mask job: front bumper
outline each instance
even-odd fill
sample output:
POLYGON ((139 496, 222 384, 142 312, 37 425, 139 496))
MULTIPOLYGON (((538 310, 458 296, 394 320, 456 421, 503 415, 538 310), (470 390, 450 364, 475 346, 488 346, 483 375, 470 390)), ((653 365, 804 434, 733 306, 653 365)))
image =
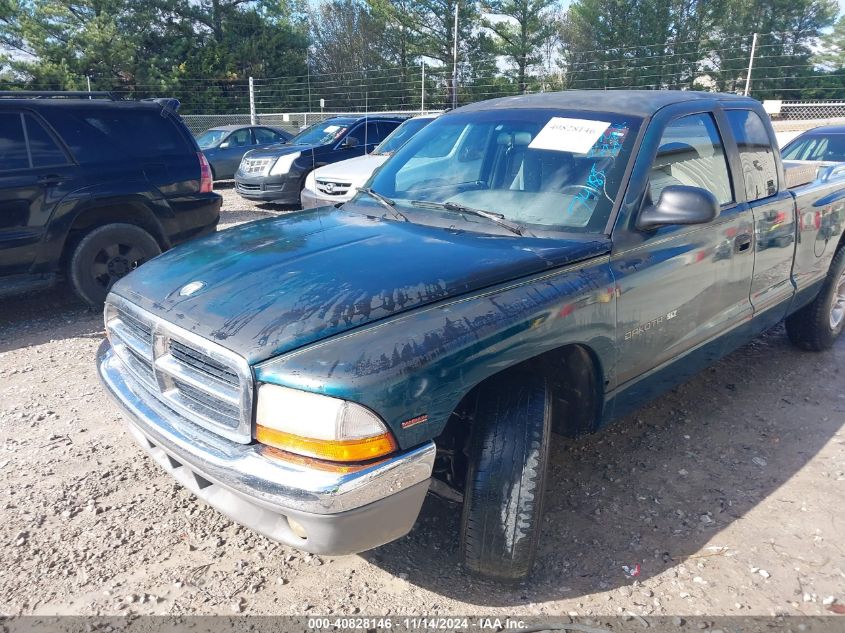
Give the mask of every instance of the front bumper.
POLYGON ((105 340, 97 352, 98 373, 109 394, 122 407, 134 437, 153 459, 195 495, 233 520, 284 544, 315 553, 337 555, 361 552, 394 540, 406 534, 414 524, 429 486, 436 451, 433 441, 356 472, 342 473, 323 470, 270 457, 260 445, 244 445, 226 440, 185 420, 121 371, 121 363, 105 340), (293 532, 288 519, 294 520, 304 528, 306 539, 293 532))
POLYGON ((241 196, 250 200, 281 203, 286 204, 298 204, 299 202, 302 180, 302 174, 293 168, 287 174, 276 176, 246 176, 239 172, 235 174, 235 190, 241 196))

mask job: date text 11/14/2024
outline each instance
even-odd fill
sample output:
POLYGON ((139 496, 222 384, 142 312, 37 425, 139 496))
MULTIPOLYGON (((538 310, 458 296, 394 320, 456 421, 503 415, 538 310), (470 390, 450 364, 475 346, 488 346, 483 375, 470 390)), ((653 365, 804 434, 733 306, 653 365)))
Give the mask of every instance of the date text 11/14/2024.
POLYGON ((488 630, 494 631, 511 630, 519 631, 524 629, 529 625, 523 620, 519 619, 492 617, 434 617, 424 616, 380 617, 352 616, 354 617, 315 617, 308 620, 308 628, 316 630, 327 629, 367 630, 374 628, 378 629, 415 630, 488 630))

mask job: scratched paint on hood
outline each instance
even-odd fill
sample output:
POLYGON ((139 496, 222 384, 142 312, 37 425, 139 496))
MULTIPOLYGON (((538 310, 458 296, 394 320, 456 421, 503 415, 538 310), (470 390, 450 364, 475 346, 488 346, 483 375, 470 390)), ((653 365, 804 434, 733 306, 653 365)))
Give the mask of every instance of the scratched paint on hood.
POLYGON ((593 236, 570 239, 521 238, 450 230, 418 224, 389 221, 331 208, 325 208, 241 225, 168 251, 118 282, 113 291, 173 323, 215 341, 255 363, 328 337, 417 307, 607 252, 607 240, 593 236), (178 293, 183 286, 196 281, 205 283, 202 289, 185 297, 178 293))

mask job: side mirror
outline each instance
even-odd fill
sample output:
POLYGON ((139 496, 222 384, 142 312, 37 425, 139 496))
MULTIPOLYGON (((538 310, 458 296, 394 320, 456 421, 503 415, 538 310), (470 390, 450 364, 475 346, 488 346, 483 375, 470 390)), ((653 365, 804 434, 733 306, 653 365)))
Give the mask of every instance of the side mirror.
POLYGON ((662 191, 657 204, 644 207, 640 212, 636 225, 638 229, 647 231, 656 229, 662 226, 673 225, 691 225, 708 223, 717 218, 720 212, 718 201, 712 193, 702 188, 683 185, 668 185, 662 191))
POLYGON ((342 147, 349 149, 357 147, 360 143, 359 139, 353 136, 347 136, 342 143, 342 147))
POLYGON ((230 147, 231 147, 231 143, 228 141, 223 141, 219 146, 220 149, 226 149, 230 147))

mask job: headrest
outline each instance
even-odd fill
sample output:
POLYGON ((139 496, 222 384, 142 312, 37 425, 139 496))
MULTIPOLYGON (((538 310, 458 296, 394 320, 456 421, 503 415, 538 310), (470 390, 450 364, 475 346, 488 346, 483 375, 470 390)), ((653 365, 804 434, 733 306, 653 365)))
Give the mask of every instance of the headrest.
POLYGON ((680 160, 692 160, 700 157, 698 151, 692 146, 686 143, 678 142, 670 142, 659 147, 655 161, 655 166, 666 165, 674 163, 680 160))

